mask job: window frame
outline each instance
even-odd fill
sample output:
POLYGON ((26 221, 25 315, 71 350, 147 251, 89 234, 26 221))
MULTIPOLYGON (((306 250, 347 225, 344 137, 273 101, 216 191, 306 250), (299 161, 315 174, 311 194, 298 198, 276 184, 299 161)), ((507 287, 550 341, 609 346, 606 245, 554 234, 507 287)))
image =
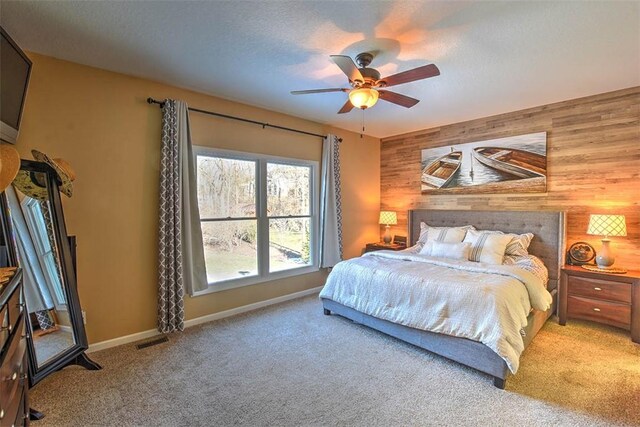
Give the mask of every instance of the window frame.
POLYGON ((193 145, 193 153, 195 165, 198 156, 217 157, 233 160, 252 161, 256 164, 255 173, 256 217, 204 218, 208 221, 257 220, 257 265, 258 273, 252 276, 229 279, 217 282, 209 283, 206 290, 194 292, 192 296, 197 296, 276 280, 315 272, 319 271, 319 161, 298 159, 285 157, 193 145), (309 215, 273 216, 267 216, 267 167, 268 163, 306 167, 310 167, 310 186, 309 215), (284 270, 269 272, 269 220, 278 218, 309 218, 311 227, 310 250, 310 264, 284 270))

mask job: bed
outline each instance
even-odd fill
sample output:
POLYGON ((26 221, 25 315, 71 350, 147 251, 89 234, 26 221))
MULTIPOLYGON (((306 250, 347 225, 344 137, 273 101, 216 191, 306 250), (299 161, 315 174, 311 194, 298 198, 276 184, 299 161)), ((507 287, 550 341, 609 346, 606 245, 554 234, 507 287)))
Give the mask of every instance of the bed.
MULTIPOLYGON (((517 342, 523 352, 549 317, 555 312, 557 304, 557 287, 563 262, 563 253, 565 234, 565 216, 563 212, 484 211, 420 210, 410 210, 408 214, 409 241, 411 246, 416 243, 420 234, 420 223, 423 222, 433 227, 459 227, 471 224, 479 230, 498 230, 508 233, 522 234, 527 232, 535 234, 528 250, 531 255, 535 255, 543 261, 548 270, 549 278, 546 288, 551 297, 545 311, 533 309, 521 319, 522 327, 519 331, 522 337, 522 341, 517 342)), ((329 286, 330 278, 320 295, 325 315, 336 314, 460 363, 491 375, 495 386, 504 389, 507 377, 514 371, 513 363, 508 363, 510 359, 500 355, 488 345, 476 340, 442 333, 432 332, 381 318, 374 312, 369 314, 357 309, 358 304, 340 303, 340 299, 333 297, 331 292, 326 291, 329 286)), ((379 253, 380 254, 365 254, 391 264, 399 255, 379 253)), ((465 273, 474 274, 486 281, 488 273, 465 273)), ((366 256, 356 262, 366 267, 366 256)), ((412 305, 414 296, 408 296, 412 301, 404 301, 412 305)), ((384 273, 375 271, 371 275, 384 273)))

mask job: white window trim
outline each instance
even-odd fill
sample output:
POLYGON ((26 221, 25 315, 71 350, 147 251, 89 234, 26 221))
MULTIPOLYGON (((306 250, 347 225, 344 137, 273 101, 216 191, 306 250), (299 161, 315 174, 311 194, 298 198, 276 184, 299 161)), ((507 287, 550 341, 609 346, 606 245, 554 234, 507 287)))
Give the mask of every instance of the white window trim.
POLYGON ((256 202, 259 213, 257 217, 258 221, 258 229, 257 233, 258 239, 268 240, 269 222, 258 220, 266 217, 266 203, 263 199, 267 195, 266 179, 260 180, 260 176, 266 177, 266 171, 267 163, 277 163, 296 166, 305 166, 311 168, 310 213, 312 240, 310 251, 311 264, 290 269, 273 272, 268 272, 269 251, 258 251, 258 271, 263 273, 253 276, 237 278, 213 283, 209 283, 208 289, 202 291, 194 292, 192 296, 198 296, 221 291, 268 282, 285 278, 307 274, 319 271, 319 196, 320 192, 319 167, 318 161, 291 158, 199 146, 193 146, 194 160, 197 163, 197 155, 219 157, 230 159, 252 161, 256 162, 256 186, 262 186, 256 193, 256 202))

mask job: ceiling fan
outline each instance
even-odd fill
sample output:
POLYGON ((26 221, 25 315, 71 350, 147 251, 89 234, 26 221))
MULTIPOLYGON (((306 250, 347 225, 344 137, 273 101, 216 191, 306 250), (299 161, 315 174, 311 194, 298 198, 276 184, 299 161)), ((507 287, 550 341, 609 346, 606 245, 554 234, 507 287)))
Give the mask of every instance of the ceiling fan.
POLYGON ((349 113, 354 107, 365 109, 371 107, 380 99, 408 108, 414 107, 420 100, 405 95, 381 89, 387 87, 411 82, 437 76, 441 73, 435 64, 431 64, 419 67, 389 76, 381 79, 380 74, 375 68, 367 68, 373 59, 374 55, 367 52, 356 55, 355 62, 349 56, 341 55, 331 55, 332 59, 347 76, 352 88, 336 88, 290 91, 294 95, 334 92, 348 92, 349 98, 337 114, 349 113))

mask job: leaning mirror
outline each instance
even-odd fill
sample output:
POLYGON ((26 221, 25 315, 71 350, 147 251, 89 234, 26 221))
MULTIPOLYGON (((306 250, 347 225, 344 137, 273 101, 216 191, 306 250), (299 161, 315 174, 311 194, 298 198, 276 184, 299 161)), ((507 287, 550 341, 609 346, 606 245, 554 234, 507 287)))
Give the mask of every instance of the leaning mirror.
POLYGON ((77 290, 72 250, 67 236, 55 170, 46 163, 23 160, 20 170, 11 187, 5 191, 13 228, 18 264, 23 270, 24 295, 28 314, 27 322, 29 326, 30 381, 33 385, 50 373, 70 364, 79 364, 90 369, 99 369, 99 366, 89 360, 84 353, 88 347, 77 290))

